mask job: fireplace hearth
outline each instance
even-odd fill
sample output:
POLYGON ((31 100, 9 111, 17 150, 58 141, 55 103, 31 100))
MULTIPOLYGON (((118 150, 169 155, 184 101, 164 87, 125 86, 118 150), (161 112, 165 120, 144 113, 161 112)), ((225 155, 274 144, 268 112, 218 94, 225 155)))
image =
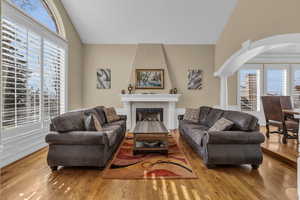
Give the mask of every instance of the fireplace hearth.
POLYGON ((136 121, 159 121, 163 122, 163 108, 136 108, 136 121))

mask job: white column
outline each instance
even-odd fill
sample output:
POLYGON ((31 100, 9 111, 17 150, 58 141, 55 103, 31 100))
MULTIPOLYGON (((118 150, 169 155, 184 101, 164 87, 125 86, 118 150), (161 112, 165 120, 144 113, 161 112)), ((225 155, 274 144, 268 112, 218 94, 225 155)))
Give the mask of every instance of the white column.
POLYGON ((221 76, 220 79, 220 105, 222 109, 227 109, 228 105, 228 77, 226 76, 221 76))
POLYGON ((176 115, 176 102, 169 102, 168 111, 168 126, 167 126, 169 130, 173 130, 175 129, 176 115))
POLYGON ((131 130, 132 119, 131 112, 131 103, 127 101, 125 101, 123 102, 124 106, 124 109, 126 113, 127 117, 127 122, 126 127, 127 125, 127 130, 131 130))

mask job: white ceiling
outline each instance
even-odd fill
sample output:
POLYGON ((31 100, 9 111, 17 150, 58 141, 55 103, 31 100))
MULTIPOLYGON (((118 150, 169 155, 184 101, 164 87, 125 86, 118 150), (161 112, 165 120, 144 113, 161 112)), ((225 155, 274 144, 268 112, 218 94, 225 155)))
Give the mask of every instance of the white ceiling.
POLYGON ((144 0, 61 0, 78 32, 83 42, 92 44, 107 43, 111 44, 150 43, 185 44, 215 44, 225 25, 237 1, 238 0, 144 0))

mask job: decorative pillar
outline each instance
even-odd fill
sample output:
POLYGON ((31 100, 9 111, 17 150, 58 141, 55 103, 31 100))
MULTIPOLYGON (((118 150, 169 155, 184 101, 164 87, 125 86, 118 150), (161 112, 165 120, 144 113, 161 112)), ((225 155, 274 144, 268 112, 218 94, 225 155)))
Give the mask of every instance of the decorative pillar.
POLYGON ((125 101, 123 102, 125 113, 126 111, 127 120, 126 127, 127 125, 127 130, 131 130, 131 124, 132 126, 131 121, 132 121, 131 110, 131 102, 127 101, 125 101))
POLYGON ((228 107, 228 77, 226 76, 221 76, 220 79, 220 105, 222 109, 227 109, 228 107))
POLYGON ((170 102, 169 101, 168 114, 168 129, 170 130, 174 130, 175 128, 175 123, 177 119, 176 118, 176 102, 172 102, 174 101, 170 102))

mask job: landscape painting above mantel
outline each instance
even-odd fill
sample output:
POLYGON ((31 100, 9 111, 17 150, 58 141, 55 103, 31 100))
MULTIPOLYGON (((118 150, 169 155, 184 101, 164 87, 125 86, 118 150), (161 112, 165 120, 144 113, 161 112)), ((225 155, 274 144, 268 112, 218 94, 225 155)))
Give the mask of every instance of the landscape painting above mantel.
POLYGON ((136 81, 135 89, 164 89, 164 70, 162 69, 136 69, 135 75, 136 81))

